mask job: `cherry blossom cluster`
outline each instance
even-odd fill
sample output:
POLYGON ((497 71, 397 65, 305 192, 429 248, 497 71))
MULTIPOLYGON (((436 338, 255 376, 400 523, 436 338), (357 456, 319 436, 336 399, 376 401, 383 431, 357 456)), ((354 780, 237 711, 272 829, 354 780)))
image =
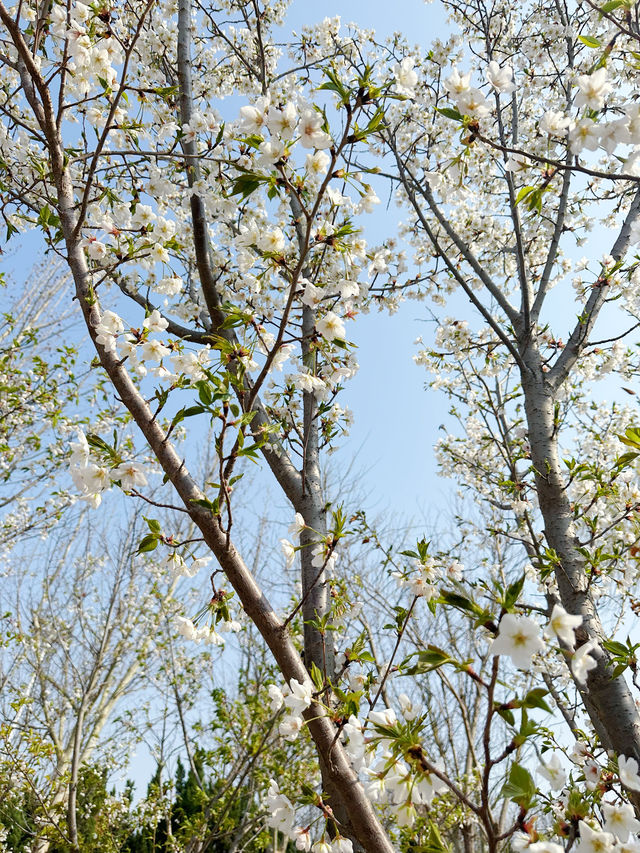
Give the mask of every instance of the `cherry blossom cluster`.
POLYGON ((87 501, 92 507, 96 508, 100 505, 103 493, 116 483, 125 491, 131 491, 136 490, 147 485, 147 480, 141 465, 132 461, 120 462, 112 467, 92 461, 91 449, 85 435, 82 431, 78 431, 77 440, 71 444, 71 453, 69 459, 70 475, 83 500, 87 501))
POLYGON ((324 833, 319 840, 312 843, 311 826, 305 826, 296 825, 296 814, 294 806, 286 796, 280 792, 277 782, 271 780, 270 785, 264 803, 268 813, 267 822, 269 826, 281 832, 294 842, 297 850, 306 851, 312 851, 312 853, 352 853, 353 846, 350 840, 342 836, 329 837, 324 833))
MULTIPOLYGON (((530 669, 534 654, 546 651, 546 645, 540 634, 540 629, 536 622, 529 617, 507 613, 501 619, 499 633, 490 645, 491 655, 508 655, 516 666, 523 669, 530 669)), ((588 673, 597 666, 596 656, 600 647, 594 639, 581 644, 575 652, 575 631, 582 623, 582 617, 569 614, 559 604, 555 604, 550 617, 549 627, 562 643, 562 648, 572 653, 570 661, 571 671, 577 683, 585 685, 588 673)))

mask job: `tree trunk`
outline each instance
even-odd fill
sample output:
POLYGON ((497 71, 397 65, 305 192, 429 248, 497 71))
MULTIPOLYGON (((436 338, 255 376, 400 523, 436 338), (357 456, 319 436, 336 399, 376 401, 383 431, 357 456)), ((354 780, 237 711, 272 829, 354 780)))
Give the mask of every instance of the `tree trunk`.
MULTIPOLYGON (((612 749, 620 755, 633 756, 640 762, 640 719, 633 696, 623 676, 613 679, 608 654, 601 645, 606 636, 591 593, 590 582, 574 527, 572 509, 567 492, 566 479, 563 475, 558 452, 557 433, 554 422, 555 398, 541 371, 531 372, 522 376, 532 460, 536 474, 536 485, 540 510, 544 520, 546 541, 559 557, 554 570, 562 606, 571 614, 583 616, 582 626, 575 632, 578 646, 582 645, 590 639, 595 639, 599 645, 592 655, 597 658, 597 667, 590 672, 585 686, 577 685, 595 730, 606 749, 612 749)), ((632 795, 636 811, 640 811, 640 795, 632 795)))
MULTIPOLYGON (((316 623, 328 614, 330 609, 326 572, 320 566, 312 565, 314 554, 314 544, 323 541, 327 533, 325 503, 322 491, 319 458, 319 443, 318 408, 314 393, 306 391, 303 398, 304 412, 302 483, 302 496, 295 508, 303 517, 307 526, 301 535, 301 553, 305 662, 308 669, 314 663, 329 681, 333 681, 335 669, 333 641, 316 623)), ((310 372, 316 374, 316 361, 313 342, 315 326, 315 311, 306 306, 303 311, 302 340, 303 363, 310 372)))

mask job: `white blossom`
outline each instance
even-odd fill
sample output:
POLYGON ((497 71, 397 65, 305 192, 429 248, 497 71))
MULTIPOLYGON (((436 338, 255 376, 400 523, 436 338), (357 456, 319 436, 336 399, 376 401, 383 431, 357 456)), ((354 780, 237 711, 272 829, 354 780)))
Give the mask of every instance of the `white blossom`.
POLYGON ((120 481, 121 488, 126 491, 136 489, 147 485, 147 480, 143 470, 140 466, 130 460, 129 462, 124 462, 119 465, 110 472, 111 479, 120 481))
POLYGON ((515 84, 513 81, 513 70, 507 66, 500 67, 496 61, 492 60, 489 63, 486 73, 487 80, 496 91, 506 94, 509 94, 515 90, 515 84))
POLYGON ((300 512, 296 512, 294 520, 290 526, 289 525, 288 531, 295 539, 299 539, 301 533, 307 527, 303 517, 300 512))
POLYGON ((579 91, 575 99, 576 106, 585 106, 593 110, 600 110, 604 104, 604 98, 611 91, 611 86, 607 79, 607 70, 604 66, 590 74, 578 76, 576 81, 579 91))
POLYGON ((302 683, 296 679, 290 679, 288 686, 288 692, 283 693, 285 706, 294 714, 299 714, 311 705, 313 697, 313 689, 310 681, 302 683))
POLYGON ((580 839, 576 849, 581 853, 608 853, 613 850, 615 842, 614 836, 607 832, 599 832, 592 829, 585 821, 579 820, 579 831, 580 839))
POLYGON ((291 567, 294 562, 296 553, 296 549, 294 545, 284 538, 280 540, 280 545, 283 553, 285 557, 286 565, 287 567, 291 567))
POLYGON ((276 254, 282 254, 285 247, 285 239, 282 231, 279 227, 265 232, 258 237, 257 242, 257 246, 261 251, 276 254))
POLYGON ((162 332, 166 330, 168 326, 168 321, 162 317, 157 309, 154 309, 143 322, 143 326, 151 332, 162 332))
POLYGON ((320 113, 310 109, 304 111, 300 117, 299 129, 301 145, 306 148, 325 149, 330 148, 332 144, 332 139, 326 132, 322 130, 323 118, 320 113))
POLYGON ((575 651, 571 660, 571 670, 576 681, 581 685, 586 683, 587 676, 589 672, 597 667, 597 660, 589 653, 600 647, 595 639, 591 639, 580 647, 575 651))
POLYGON ((633 757, 618 756, 618 767, 620 780, 623 785, 630 790, 635 791, 640 791, 640 775, 638 771, 638 761, 633 757))
POLYGON ((268 687, 268 692, 270 700, 270 708, 272 713, 276 713, 284 705, 284 697, 282 691, 275 684, 270 684, 268 687))
POLYGON ((330 341, 337 339, 344 340, 346 334, 346 330, 343 322, 333 311, 328 311, 325 315, 316 321, 316 329, 323 337, 330 341))
POLYGON ((292 715, 286 717, 279 723, 279 734, 285 739, 292 742, 296 740, 300 732, 304 725, 303 717, 292 715))
POLYGON ((400 63, 393 66, 393 73, 395 81, 394 88, 398 93, 407 97, 413 97, 415 88, 418 82, 418 76, 414 68, 414 60, 410 57, 404 57, 400 63))
POLYGON ((492 655, 509 655, 516 666, 523 669, 529 669, 532 662, 533 655, 544 650, 545 645, 540 636, 540 628, 533 620, 525 616, 517 616, 507 613, 503 617, 500 623, 498 636, 492 642, 489 650, 492 655))
POLYGON ((551 757, 542 761, 538 768, 537 772, 542 776, 548 780, 553 789, 560 789, 566 784, 566 774, 559 757, 555 752, 551 757))
POLYGON ((604 829, 617 837, 620 841, 627 841, 630 833, 637 833, 640 828, 640 822, 635 817, 635 813, 632 805, 628 803, 614 804, 603 803, 602 809, 605 819, 604 829))
POLYGON ((555 604, 550 617, 549 625, 554 632, 565 645, 572 651, 575 645, 575 629, 581 625, 583 620, 582 616, 568 614, 561 605, 555 604))
POLYGON ((550 110, 545 112, 539 126, 541 130, 551 136, 563 137, 566 136, 571 125, 571 118, 559 111, 550 110))

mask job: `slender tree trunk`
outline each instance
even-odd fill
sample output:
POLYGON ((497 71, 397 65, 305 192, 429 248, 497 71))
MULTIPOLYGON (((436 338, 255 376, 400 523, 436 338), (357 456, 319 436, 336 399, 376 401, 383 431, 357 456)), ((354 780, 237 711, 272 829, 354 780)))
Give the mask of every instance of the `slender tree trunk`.
POLYGON ((463 842, 463 849, 464 853, 475 853, 474 836, 474 826, 470 823, 463 823, 461 827, 461 831, 463 842))
MULTIPOLYGON (((305 663, 309 669, 312 662, 316 665, 329 681, 333 681, 335 671, 333 642, 329 634, 319 628, 318 621, 329 614, 330 604, 327 586, 328 580, 322 566, 312 565, 314 557, 314 543, 323 542, 327 532, 325 502, 322 492, 319 456, 319 439, 318 406, 313 392, 304 392, 304 414, 302 484, 302 495, 295 508, 303 517, 308 528, 301 533, 301 552, 304 634, 305 663)), ((315 311, 305 305, 303 312, 302 335, 303 363, 311 373, 315 373, 316 360, 313 342, 315 327, 315 311)))
POLYGON ((75 850, 78 850, 77 811, 77 793, 79 777, 79 768, 81 757, 81 743, 85 712, 85 708, 83 703, 78 712, 74 734, 73 751, 70 772, 70 779, 68 788, 67 809, 67 828, 70 846, 75 850))
MULTIPOLYGON (((286 680, 308 681, 308 675, 291 639, 223 529, 215 516, 195 503, 203 496, 158 422, 117 356, 109 352, 96 343, 98 354, 120 398, 132 415, 207 543, 236 592, 249 618, 253 621, 271 650, 286 680)), ((330 793, 335 792, 334 809, 342 808, 347 833, 369 853, 393 853, 393 848, 374 811, 336 735, 335 727, 318 703, 313 703, 305 713, 309 728, 326 771, 325 782, 330 793)), ((88 329, 95 343, 95 329, 100 321, 98 304, 90 298, 88 269, 83 249, 74 233, 76 224, 74 195, 69 174, 63 163, 59 142, 52 153, 53 171, 57 178, 60 217, 67 248, 69 265, 76 285, 76 291, 88 329)))

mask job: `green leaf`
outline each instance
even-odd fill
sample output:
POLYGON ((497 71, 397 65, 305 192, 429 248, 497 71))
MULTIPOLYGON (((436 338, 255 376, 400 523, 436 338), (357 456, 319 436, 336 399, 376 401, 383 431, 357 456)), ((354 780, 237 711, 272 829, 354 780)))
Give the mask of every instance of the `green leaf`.
POLYGON ((537 732, 538 728, 537 724, 532 719, 530 721, 525 707, 522 707, 521 712, 521 723, 519 735, 515 742, 519 745, 525 741, 529 737, 537 732))
POLYGON ((212 390, 209 385, 205 382, 202 381, 197 384, 198 390, 198 395, 201 402, 203 406, 208 407, 212 404, 213 400, 213 394, 212 390))
POLYGON ((426 650, 421 651, 417 653, 418 662, 412 667, 403 672, 404 675, 416 675, 425 673, 433 670, 447 663, 456 663, 456 661, 448 655, 448 653, 434 645, 429 645, 426 650))
POLYGON ((461 113, 456 109, 450 108, 444 107, 446 108, 437 108, 437 112, 438 112, 445 117, 461 123, 463 122, 463 117, 461 113))
POLYGON ((212 514, 216 516, 220 514, 219 504, 219 500, 217 498, 213 501, 211 501, 206 498, 201 499, 194 499, 190 502, 194 504, 194 505, 203 507, 210 510, 212 514))
POLYGON ((258 189, 261 183, 265 183, 268 179, 262 176, 255 175, 247 172, 240 175, 234 180, 232 185, 231 196, 238 195, 245 199, 258 189))
POLYGON ((453 607, 463 612, 471 614, 476 617, 477 624, 486 624, 492 620, 492 614, 473 601, 452 590, 442 590, 438 599, 431 599, 435 602, 453 607))
POLYGON ((110 458, 115 460, 117 454, 115 448, 106 443, 100 436, 89 432, 86 436, 88 444, 93 448, 107 454, 110 458))
POLYGON ((264 444, 255 443, 251 445, 238 450, 237 454, 238 456, 247 457, 256 460, 260 458, 258 452, 263 445, 264 444))
POLYGON ((323 689, 325 681, 324 676, 322 672, 316 664, 312 661, 311 666, 310 675, 313 682, 316 687, 319 691, 323 689))
POLYGON ((155 94, 159 95, 163 97, 171 96, 179 92, 179 86, 167 86, 165 87, 158 87, 153 90, 155 94))
POLYGON ((429 832, 424 849, 425 853, 447 853, 451 849, 444 841, 437 826, 433 821, 429 825, 429 832))
POLYGON ((626 0, 611 0, 599 7, 600 11, 604 14, 608 14, 621 6, 626 5, 626 0))
POLYGON ((225 122, 223 122, 220 128, 216 137, 216 139, 213 145, 214 148, 218 146, 222 140, 224 135, 225 127, 225 122))
POLYGON ((639 456, 638 452, 629 451, 629 452, 623 454, 617 458, 614 467, 621 470, 625 468, 630 466, 633 461, 639 456))
POLYGON ((533 186, 523 186, 518 192, 516 196, 516 205, 518 204, 525 198, 537 189, 533 186))
POLYGON ((497 708, 497 713, 506 721, 511 725, 515 727, 515 717, 512 711, 508 708, 497 708))
POLYGON ((618 656, 625 656, 629 654, 629 648, 623 644, 617 641, 603 641, 602 646, 603 644, 604 648, 612 654, 618 656))
POLYGON ((157 520, 148 518, 143 516, 144 519, 148 525, 150 530, 154 534, 162 534, 162 529, 160 524, 157 520))
POLYGON ((38 224, 44 227, 48 226, 52 218, 52 213, 48 205, 45 204, 39 213, 37 221, 38 224))
POLYGON ((186 418, 200 414, 201 414, 207 410, 204 407, 199 405, 195 405, 190 407, 184 408, 178 411, 174 417, 172 421, 172 426, 176 425, 186 418))
POLYGON ((8 242, 13 235, 19 233, 19 229, 10 222, 7 222, 7 227, 5 241, 8 242))
POLYGON ((354 135, 359 140, 361 140, 375 131, 380 125, 384 117, 384 112, 381 108, 376 111, 366 128, 357 130, 354 135))
POLYGON ((457 609, 472 613, 476 612, 476 607, 471 600, 454 591, 446 590, 442 590, 440 597, 441 603, 454 607, 457 609))
POLYGON ((329 80, 318 87, 318 90, 322 90, 333 91, 339 95, 342 103, 346 103, 349 99, 350 95, 349 91, 339 79, 335 71, 333 70, 327 70, 325 73, 329 80))
POLYGON ((547 690, 543 688, 535 688, 530 690, 522 701, 522 706, 530 708, 538 708, 550 713, 553 711, 545 701, 543 697, 547 694, 547 690))
POLYGON ((601 47, 601 43, 598 39, 589 36, 579 35, 577 39, 588 47, 593 48, 597 48, 601 47))
POLYGON ((501 796, 510 800, 526 810, 530 807, 534 799, 536 791, 536 787, 533 779, 528 770, 518 764, 513 764, 510 770, 509 777, 503 786, 501 792, 501 796))
POLYGON ((618 434, 617 437, 623 444, 640 450, 640 428, 629 427, 625 432, 624 436, 618 434))
POLYGON ((523 588, 525 579, 524 573, 520 578, 510 585, 505 592, 503 604, 506 610, 511 610, 519 598, 523 588))
POLYGON ((144 553, 152 551, 156 549, 158 544, 158 539, 156 535, 150 533, 145 536, 140 542, 138 548, 136 552, 138 554, 144 553))

